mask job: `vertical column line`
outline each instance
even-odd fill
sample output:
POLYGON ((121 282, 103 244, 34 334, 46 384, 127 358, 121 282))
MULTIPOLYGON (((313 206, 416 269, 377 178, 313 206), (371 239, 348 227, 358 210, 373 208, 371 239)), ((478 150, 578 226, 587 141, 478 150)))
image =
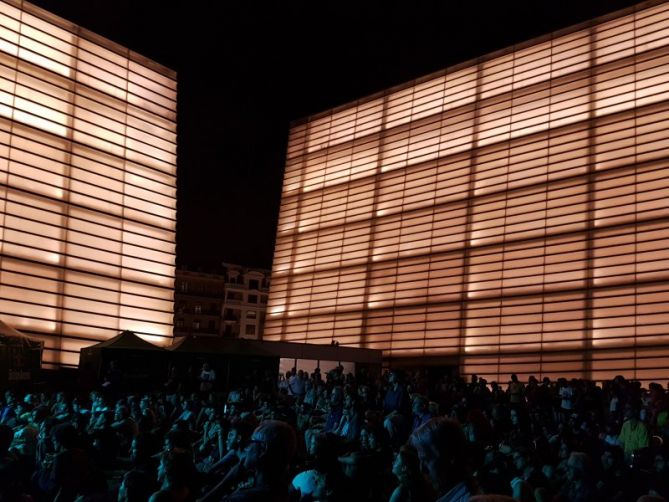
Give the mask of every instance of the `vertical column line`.
POLYGON ((130 51, 128 50, 126 57, 125 99, 124 102, 124 120, 123 129, 124 133, 123 142, 123 158, 121 159, 123 164, 123 187, 122 202, 121 225, 121 250, 119 258, 118 297, 118 323, 117 330, 122 331, 126 328, 120 324, 124 321, 121 316, 122 310, 123 288, 123 265, 125 249, 126 235, 126 203, 127 181, 127 151, 129 100, 130 59, 130 51))
POLYGON ((595 147, 595 129, 596 125, 595 110, 596 97, 594 93, 595 87, 595 78, 594 71, 596 43, 594 34, 595 26, 591 23, 589 29, 589 65, 588 78, 589 100, 587 172, 587 199, 586 222, 586 231, 585 296, 584 314, 585 322, 583 350, 581 356, 583 378, 590 379, 592 371, 591 360, 593 356, 592 350, 593 344, 592 340, 593 336, 594 322, 593 316, 594 308, 594 268, 595 206, 596 172, 595 167, 596 156, 595 147))
MULTIPOLYGON (((285 342, 287 322, 289 315, 290 298, 295 281, 295 275, 293 272, 295 264, 298 247, 300 221, 303 211, 304 197, 305 172, 307 167, 308 147, 308 143, 311 132, 311 124, 308 120, 305 129, 305 142, 302 150, 301 161, 301 168, 299 169, 300 177, 298 188, 295 227, 291 237, 290 267, 287 273, 288 275, 285 288, 285 300, 284 309, 281 316, 281 329, 280 340, 285 342)), ((277 235, 277 242, 279 238, 277 235)))
POLYGON ((508 135, 506 153, 506 167, 504 197, 504 220, 502 231, 502 256, 499 301, 498 348, 497 347, 498 361, 498 379, 500 379, 500 368, 502 364, 505 346, 502 342, 504 323, 505 289, 504 285, 505 281, 507 241, 507 224, 509 197, 509 176, 511 159, 512 135, 515 90, 514 86, 515 68, 515 60, 516 50, 512 51, 511 68, 511 83, 510 104, 508 124, 508 135))
POLYGON ((638 234, 639 230, 638 217, 639 172, 638 161, 637 154, 638 156, 638 140, 637 119, 638 115, 637 108, 637 87, 638 83, 637 62, 636 46, 637 36, 636 32, 637 26, 637 9, 635 8, 633 15, 633 54, 634 60, 633 64, 634 68, 633 72, 634 76, 634 104, 633 108, 634 132, 634 212, 634 255, 635 259, 634 270, 634 379, 638 378, 637 374, 638 364, 638 342, 637 338, 638 334, 638 308, 639 300, 638 296, 639 292, 638 281, 638 234))
POLYGON ((371 213, 369 221, 370 226, 369 231, 369 238, 367 252, 367 258, 365 264, 365 284, 363 298, 361 326, 361 341, 360 346, 364 348, 368 347, 369 339, 369 335, 367 332, 371 309, 368 308, 370 292, 371 274, 373 267, 373 254, 377 224, 376 212, 378 207, 378 186, 381 173, 382 163, 382 154, 384 150, 386 136, 385 131, 387 119, 388 107, 388 93, 383 96, 381 116, 381 122, 379 134, 379 143, 377 153, 377 159, 375 171, 373 178, 371 213))
POLYGON ((72 70, 74 73, 71 84, 72 86, 72 95, 71 112, 68 116, 69 123, 68 126, 69 131, 68 136, 65 140, 66 148, 64 152, 63 167, 64 171, 63 178, 63 213, 61 218, 63 230, 63 245, 65 249, 61 256, 61 266, 59 270, 60 279, 58 289, 58 306, 56 310, 56 324, 59 335, 58 339, 59 361, 62 365, 62 339, 65 333, 64 325, 65 303, 65 295, 66 285, 68 281, 68 254, 67 249, 69 242, 70 220, 71 207, 70 202, 70 189, 72 177, 72 162, 73 136, 76 106, 74 102, 77 96, 78 66, 79 56, 80 31, 80 27, 77 27, 76 33, 72 35, 75 39, 73 58, 77 65, 77 68, 72 70))
POLYGON ((481 87, 482 71, 480 61, 477 65, 475 84, 474 113, 472 132, 472 142, 469 157, 470 161, 468 185, 467 190, 465 224, 463 246, 462 283, 460 298, 460 317, 458 352, 458 366, 462 367, 465 361, 467 328, 468 296, 472 225, 475 181, 477 149, 480 120, 481 87))

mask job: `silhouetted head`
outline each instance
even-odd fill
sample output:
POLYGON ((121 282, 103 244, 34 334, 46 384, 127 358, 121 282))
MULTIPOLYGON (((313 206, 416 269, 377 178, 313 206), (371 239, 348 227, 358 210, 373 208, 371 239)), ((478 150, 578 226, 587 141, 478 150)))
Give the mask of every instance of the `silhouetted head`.
POLYGON ((296 438, 295 433, 291 426, 282 421, 274 420, 265 420, 254 431, 247 447, 243 465, 248 469, 262 470, 270 473, 281 474, 285 470, 295 454, 296 446, 296 438))
POLYGON ((467 461, 466 457, 467 443, 463 430, 459 423, 450 419, 439 417, 430 420, 413 432, 411 440, 412 445, 416 448, 420 462, 421 469, 428 478, 438 495, 442 495, 454 486, 467 478, 467 461))

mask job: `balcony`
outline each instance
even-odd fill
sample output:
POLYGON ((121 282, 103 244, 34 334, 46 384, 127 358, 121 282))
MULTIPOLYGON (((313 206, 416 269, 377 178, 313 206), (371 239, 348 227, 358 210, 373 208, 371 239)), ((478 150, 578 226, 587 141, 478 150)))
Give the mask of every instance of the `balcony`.
POLYGON ((174 336, 186 336, 190 335, 203 336, 219 336, 219 331, 217 328, 211 329, 204 327, 198 328, 198 329, 186 327, 178 327, 174 326, 174 336))

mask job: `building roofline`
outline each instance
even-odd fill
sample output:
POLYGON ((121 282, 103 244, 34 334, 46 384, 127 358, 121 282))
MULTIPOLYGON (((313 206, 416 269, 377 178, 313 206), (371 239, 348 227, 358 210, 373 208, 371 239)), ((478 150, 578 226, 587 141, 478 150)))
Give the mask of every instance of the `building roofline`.
POLYGON ((290 129, 310 122, 368 102, 402 90, 421 83, 470 67, 475 66, 499 57, 563 36, 639 11, 658 5, 666 3, 666 0, 646 0, 637 4, 596 17, 589 20, 541 35, 485 54, 450 66, 446 68, 382 90, 355 100, 347 102, 317 113, 291 121, 289 125, 290 129))
POLYGON ((31 3, 21 0, 2 0, 10 5, 36 16, 44 21, 51 23, 71 33, 76 36, 101 46, 117 54, 154 71, 175 81, 177 80, 177 72, 122 45, 77 24, 67 20, 31 3))
POLYGON ((222 266, 227 268, 238 269, 245 272, 258 272, 264 274, 271 273, 271 269, 267 269, 259 267, 248 266, 244 265, 234 264, 226 262, 221 262, 222 266))

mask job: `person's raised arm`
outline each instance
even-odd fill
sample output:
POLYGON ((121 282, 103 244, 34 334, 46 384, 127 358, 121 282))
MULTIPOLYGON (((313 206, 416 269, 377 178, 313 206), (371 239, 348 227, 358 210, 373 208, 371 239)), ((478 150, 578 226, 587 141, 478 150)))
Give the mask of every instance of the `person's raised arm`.
POLYGON ((197 502, 218 502, 226 492, 230 491, 242 478, 246 472, 242 462, 239 462, 231 468, 221 481, 205 494, 201 498, 197 499, 197 502))

